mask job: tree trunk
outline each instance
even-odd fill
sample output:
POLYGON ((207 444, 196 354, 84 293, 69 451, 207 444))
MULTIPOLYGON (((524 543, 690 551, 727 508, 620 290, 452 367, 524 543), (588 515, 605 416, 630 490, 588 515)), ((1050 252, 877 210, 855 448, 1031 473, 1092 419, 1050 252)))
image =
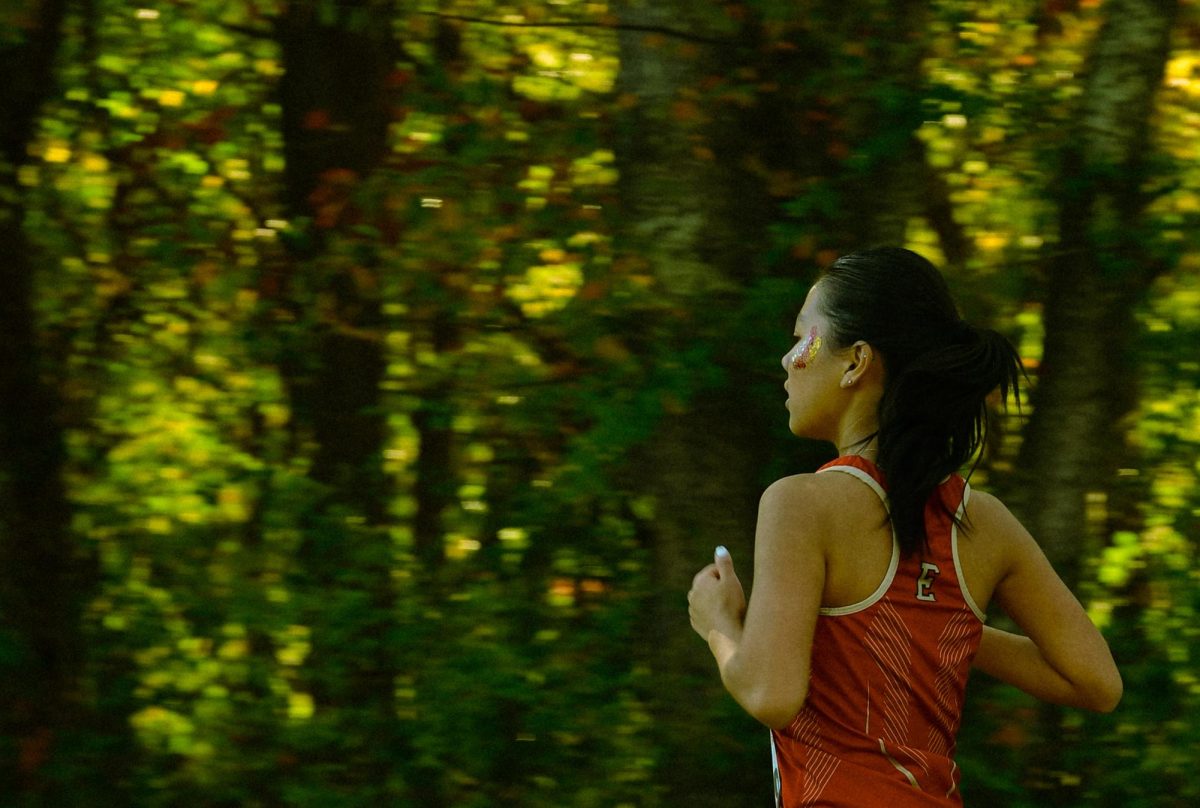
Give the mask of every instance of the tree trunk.
MULTIPOLYGON (((1172 0, 1111 0, 1105 7, 1107 17, 1095 42, 1077 116, 1077 129, 1064 148, 1059 179, 1059 243, 1049 268, 1043 317, 1045 331, 1043 359, 1032 396, 1033 412, 1018 461, 1019 487, 1013 505, 1069 586, 1077 584, 1082 559, 1097 550, 1105 524, 1089 505, 1101 505, 1114 486, 1118 466, 1126 456, 1126 418, 1137 402, 1137 375, 1131 350, 1138 332, 1133 309, 1162 267, 1148 258, 1144 212, 1148 131, 1156 90, 1161 83, 1177 6, 1172 0)), ((1058 763, 1073 745, 1088 742, 1064 723, 1062 709, 1044 704, 1040 717, 1041 739, 1032 752, 1030 788, 1038 805, 1076 804, 1080 798, 1080 777, 1065 777, 1058 763)))
MULTIPOLYGON (((727 252, 730 244, 760 243, 766 229, 763 218, 729 221, 724 215, 729 194, 723 173, 709 152, 707 111, 689 93, 713 67, 718 48, 624 29, 619 35, 621 71, 617 90, 632 106, 622 121, 616 159, 620 174, 619 191, 626 229, 617 235, 619 253, 644 258, 665 296, 674 304, 697 315, 691 324, 710 332, 720 328, 717 319, 700 314, 716 301, 736 302, 737 275, 758 258, 746 253, 738 264, 717 265, 708 256, 727 252), (741 240, 730 234, 731 227, 741 229, 741 240)), ((659 518, 655 555, 660 565, 655 575, 662 589, 681 594, 705 557, 698 540, 716 535, 730 537, 748 530, 736 517, 745 510, 743 469, 754 445, 705 446, 709 440, 721 442, 729 423, 721 421, 723 406, 715 405, 673 420, 647 449, 648 455, 670 455, 669 462, 648 464, 656 472, 644 482, 661 495, 686 491, 693 486, 714 487, 715 500, 702 504, 692 497, 694 506, 724 513, 699 533, 690 508, 666 508, 659 518), (683 455, 722 457, 720 467, 683 460, 683 455), (711 474, 728 484, 713 482, 711 474)), ((619 22, 629 26, 667 26, 702 37, 733 36, 719 8, 681 2, 623 3, 619 22)), ((673 614, 671 635, 687 629, 686 615, 673 614)), ((745 205, 754 209, 760 200, 742 198, 745 205)), ((674 495, 662 498, 664 503, 675 501, 674 495)))
POLYGON ((303 685, 314 702, 314 719, 328 740, 306 746, 301 775, 316 778, 312 790, 332 798, 352 785, 357 805, 382 804, 392 798, 388 761, 395 759, 399 725, 394 719, 393 696, 399 649, 394 642, 395 598, 391 579, 392 545, 386 532, 376 529, 386 520, 388 491, 381 458, 387 430, 379 390, 386 368, 383 319, 375 244, 360 243, 348 255, 349 228, 364 218, 353 192, 386 159, 390 118, 386 80, 397 58, 389 12, 377 3, 362 1, 324 5, 334 18, 325 20, 314 3, 290 3, 275 25, 285 71, 279 89, 283 122, 286 208, 304 235, 293 242, 290 287, 308 287, 296 304, 305 327, 290 337, 293 348, 281 363, 296 418, 317 444, 310 475, 326 492, 304 517, 295 585, 305 599, 312 651, 302 671, 303 685), (339 250, 327 249, 337 239, 339 250))
MULTIPOLYGON (((696 38, 691 40, 622 29, 618 36, 621 68, 616 91, 631 107, 621 119, 616 160, 620 172, 619 191, 624 219, 630 223, 621 236, 629 251, 647 256, 657 279, 669 295, 692 299, 737 290, 726 271, 756 261, 754 256, 743 253, 741 262, 726 261, 723 266, 709 259, 710 253, 727 254, 731 241, 731 230, 762 225, 761 216, 756 223, 726 220, 718 214, 729 210, 730 203, 725 196, 706 196, 703 192, 720 187, 723 170, 714 159, 708 140, 713 110, 704 108, 696 88, 705 75, 720 75, 738 31, 720 7, 707 4, 629 0, 618 8, 620 24, 629 28, 658 26, 674 29, 696 38)), ((759 208, 762 200, 752 197, 738 201, 752 209, 759 208)))
POLYGON ((18 202, 0 212, 0 252, 8 257, 0 264, 0 321, 5 325, 0 345, 0 567, 4 570, 0 587, 1 641, 7 646, 5 670, 0 695, 4 750, 0 778, 36 793, 46 787, 41 768, 50 760, 55 740, 78 720, 82 645, 79 617, 87 596, 96 587, 91 568, 75 554, 69 529, 70 511, 62 476, 66 450, 60 424, 58 394, 40 375, 42 371, 32 301, 33 255, 22 228, 23 210, 18 202), (17 750, 6 747, 15 739, 17 750))
MULTIPOLYGON (((925 56, 931 4, 910 0, 876 4, 857 14, 846 14, 842 3, 835 1, 822 7, 827 19, 843 29, 838 46, 850 52, 862 47, 863 84, 855 88, 858 95, 842 111, 848 121, 847 139, 857 159, 841 170, 844 196, 842 224, 854 242, 842 246, 843 252, 880 245, 904 245, 909 218, 926 213, 933 224, 935 211, 926 207, 936 202, 927 195, 931 180, 923 147, 915 135, 925 116, 922 105, 925 80, 920 64, 925 56)), ((836 62, 843 55, 836 53, 829 57, 836 62)))
POLYGON ((58 390, 46 376, 33 299, 37 259, 24 231, 25 191, 17 181, 17 169, 28 160, 27 148, 42 105, 55 89, 54 61, 59 48, 67 5, 66 0, 44 0, 29 15, 30 28, 21 31, 22 42, 0 49, 0 160, 0 325, 0 519, 0 660, 0 780, 7 795, 25 803, 58 803, 69 798, 73 785, 104 783, 98 772, 89 774, 78 760, 67 766, 65 750, 95 717, 83 694, 84 639, 81 630, 81 611, 95 589, 97 576, 92 559, 76 549, 70 530, 70 507, 63 477, 66 456, 58 390), (74 784, 49 774, 59 766, 73 772, 74 784))
POLYGON ((1060 573, 1072 586, 1077 581, 1080 558, 1087 552, 1087 496, 1105 494, 1112 486, 1118 461, 1124 456, 1125 419, 1136 402, 1137 379, 1131 350, 1136 333, 1134 308, 1162 267, 1150 261, 1142 237, 1149 121, 1156 90, 1162 80, 1176 4, 1162 0, 1114 0, 1107 5, 1108 16, 1095 43, 1078 114, 1078 130, 1064 149, 1059 180, 1059 243, 1049 266, 1043 317, 1045 331, 1043 358, 1032 397, 1033 413, 1027 427, 1018 466, 1025 479, 1017 509, 1060 573))
MULTIPOLYGON (((732 318, 720 315, 738 309, 744 287, 762 273, 771 203, 762 179, 726 157, 750 158, 744 140, 758 136, 728 109, 713 109, 697 91, 706 76, 731 76, 740 48, 738 27, 719 5, 656 1, 622 4, 618 11, 622 25, 667 27, 687 36, 678 38, 625 30, 619 34, 621 71, 617 91, 629 108, 622 119, 616 150, 623 229, 616 237, 618 254, 645 260, 667 304, 680 312, 687 333, 677 327, 674 337, 680 343, 728 344, 732 318)), ((641 640, 655 678, 649 706, 655 718, 663 764, 658 775, 671 804, 727 806, 766 780, 750 761, 761 761, 767 747, 743 750, 748 765, 730 767, 743 773, 740 780, 710 772, 711 778, 696 778, 695 768, 670 765, 695 737, 695 710, 680 710, 681 699, 704 696, 709 716, 727 709, 709 652, 690 628, 685 598, 693 575, 710 560, 716 543, 729 546, 748 592, 751 587, 753 534, 762 467, 770 456, 771 425, 745 417, 747 403, 740 396, 750 380, 732 378, 721 389, 700 393, 699 400, 667 414, 652 438, 631 457, 631 488, 652 495, 658 506, 647 532, 652 548, 653 595, 641 640)))
POLYGON ((311 476, 333 488, 336 498, 378 522, 382 516, 381 459, 385 420, 379 406, 379 385, 385 369, 378 284, 371 254, 362 253, 323 272, 315 271, 321 260, 300 264, 304 258, 323 258, 325 235, 348 223, 338 211, 353 207, 353 188, 386 158, 389 117, 385 82, 398 54, 390 39, 390 18, 366 1, 341 4, 336 24, 320 24, 314 3, 292 3, 277 25, 285 72, 279 88, 283 118, 286 206, 292 218, 310 217, 308 251, 298 251, 296 271, 316 272, 317 294, 329 302, 324 317, 318 319, 318 340, 304 370, 294 361, 288 379, 295 406, 312 427, 318 448, 311 476))
MULTIPOLYGON (((413 546, 417 557, 428 570, 437 570, 445 560, 444 535, 441 517, 456 501, 456 478, 454 464, 454 434, 452 428, 453 406, 452 387, 448 381, 437 380, 422 389, 420 403, 411 418, 420 440, 413 492, 416 503, 413 525, 413 546)), ((429 334, 431 347, 438 355, 461 348, 462 335, 452 313, 440 308, 433 311, 429 334)))

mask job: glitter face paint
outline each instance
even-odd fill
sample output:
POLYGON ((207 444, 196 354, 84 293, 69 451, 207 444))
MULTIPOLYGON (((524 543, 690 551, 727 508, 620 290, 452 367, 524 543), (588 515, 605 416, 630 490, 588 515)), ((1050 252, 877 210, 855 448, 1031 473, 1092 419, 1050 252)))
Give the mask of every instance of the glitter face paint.
POLYGON ((785 359, 787 367, 799 370, 804 369, 815 359, 822 345, 822 338, 817 334, 817 330, 814 325, 808 334, 785 359))

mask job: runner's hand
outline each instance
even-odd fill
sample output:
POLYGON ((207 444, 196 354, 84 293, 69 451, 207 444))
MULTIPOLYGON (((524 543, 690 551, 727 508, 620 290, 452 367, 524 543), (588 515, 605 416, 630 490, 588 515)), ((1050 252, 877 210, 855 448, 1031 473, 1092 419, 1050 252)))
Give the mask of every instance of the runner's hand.
POLYGON ((718 547, 715 556, 715 562, 706 566, 695 575, 688 595, 689 613, 692 626, 699 636, 707 641, 710 631, 716 629, 731 636, 740 632, 746 607, 746 601, 743 589, 734 569, 731 556, 724 547, 718 547))

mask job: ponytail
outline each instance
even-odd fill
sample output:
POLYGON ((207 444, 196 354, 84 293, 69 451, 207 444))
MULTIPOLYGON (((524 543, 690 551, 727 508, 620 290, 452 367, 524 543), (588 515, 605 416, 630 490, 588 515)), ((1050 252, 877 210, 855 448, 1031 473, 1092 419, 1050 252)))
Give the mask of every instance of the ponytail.
MULTIPOLYGON (((912 251, 899 248, 880 248, 840 257, 820 276, 823 312, 830 324, 832 341, 841 348, 862 340, 881 354, 885 371, 884 391, 879 405, 878 450, 877 463, 888 480, 889 516, 902 552, 909 556, 926 546, 925 511, 935 489, 946 476, 960 470, 986 441, 988 426, 987 397, 998 388, 1005 402, 1010 392, 1018 394, 1018 380, 1024 372, 1017 351, 1005 337, 994 330, 974 328, 960 318, 941 273, 928 261, 912 251)), ((958 523, 958 517, 939 501, 939 505, 958 523)))
MULTIPOLYGON (((952 341, 917 356, 887 379, 880 407, 878 464, 887 476, 891 520, 903 554, 910 555, 926 546, 925 509, 935 488, 948 475, 961 469, 986 442, 989 423, 987 397, 998 388, 1004 401, 1012 390, 1019 397, 1018 379, 1023 372, 1019 355, 1005 337, 992 329, 977 329, 961 320, 948 328, 952 341)), ((938 499, 937 504, 958 524, 957 515, 938 499)))

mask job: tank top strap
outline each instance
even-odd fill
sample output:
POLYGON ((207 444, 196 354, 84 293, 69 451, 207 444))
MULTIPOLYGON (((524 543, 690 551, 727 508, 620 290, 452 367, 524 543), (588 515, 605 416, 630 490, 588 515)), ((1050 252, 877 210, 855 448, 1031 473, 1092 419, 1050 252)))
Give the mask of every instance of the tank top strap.
MULTIPOLYGON (((868 459, 857 455, 840 456, 817 469, 817 473, 836 471, 845 473, 855 477, 867 485, 877 494, 885 510, 889 508, 886 487, 886 479, 881 469, 868 459)), ((843 616, 861 612, 875 604, 884 597, 892 585, 901 561, 901 555, 898 541, 893 527, 892 532, 892 545, 888 569, 875 591, 864 600, 850 605, 819 608, 819 614, 828 617, 843 616)))
POLYGON ((817 469, 817 473, 832 471, 844 472, 856 477, 873 489, 881 500, 885 508, 888 508, 886 477, 878 466, 868 459, 857 455, 845 455, 826 463, 817 469))
POLYGON ((981 622, 986 620, 985 615, 975 602, 966 586, 959 553, 960 532, 959 525, 964 519, 971 492, 970 484, 960 475, 952 474, 938 486, 926 506, 926 520, 928 544, 928 556, 936 563, 944 564, 953 570, 954 581, 964 602, 981 622))

